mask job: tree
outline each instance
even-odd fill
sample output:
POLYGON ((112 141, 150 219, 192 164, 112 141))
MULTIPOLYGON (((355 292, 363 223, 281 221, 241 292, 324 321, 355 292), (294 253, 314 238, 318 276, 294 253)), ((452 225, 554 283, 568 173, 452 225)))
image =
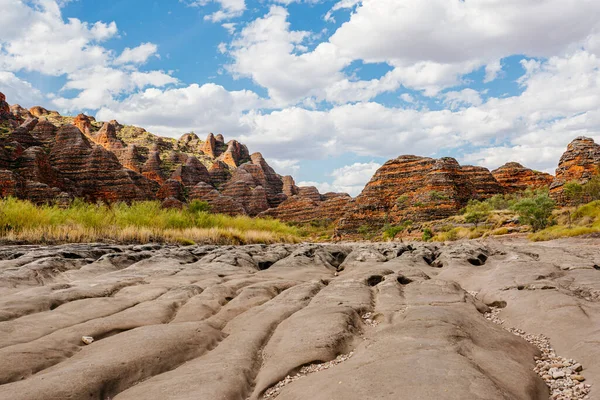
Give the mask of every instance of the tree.
POLYGON ((468 223, 473 223, 477 229, 478 224, 485 221, 489 216, 492 208, 491 205, 485 202, 481 202, 476 200, 470 200, 465 210, 465 221, 468 223))
POLYGON ((600 200, 600 175, 594 175, 587 183, 583 185, 583 192, 589 197, 590 201, 600 200))
MULTIPOLYGON (((575 206, 580 205, 583 201, 585 193, 582 185, 575 181, 572 181, 565 184, 563 188, 563 194, 567 201, 571 204, 575 206)), ((567 208, 568 220, 568 224, 571 228, 571 210, 567 208)))
POLYGON ((533 198, 526 198, 521 200, 512 207, 519 215, 520 222, 531 226, 534 232, 544 228, 548 226, 550 216, 556 205, 556 203, 546 194, 540 194, 533 198))
POLYGON ((422 239, 424 241, 430 241, 433 237, 433 233, 431 229, 429 228, 425 228, 424 230, 423 228, 422 239))

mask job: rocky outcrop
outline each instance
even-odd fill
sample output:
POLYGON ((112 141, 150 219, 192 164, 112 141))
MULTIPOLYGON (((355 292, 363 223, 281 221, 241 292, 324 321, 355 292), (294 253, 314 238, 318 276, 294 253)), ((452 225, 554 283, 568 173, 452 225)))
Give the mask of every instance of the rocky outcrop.
MULTIPOLYGON (((17 104, 10 106, 10 113, 11 113, 18 118, 22 120, 25 120, 29 118, 33 118, 33 115, 26 109, 17 104)), ((3 96, 0 92, 0 100, 3 96)))
POLYGON ((65 117, 39 106, 26 110, 16 104, 11 110, 2 95, 2 111, 11 119, 0 127, 0 169, 14 170, 25 191, 29 187, 37 193, 34 197, 41 198, 46 184, 53 194, 57 188, 71 197, 86 196, 90 199, 112 201, 116 199, 127 201, 138 198, 155 198, 158 191, 161 199, 174 198, 180 201, 187 199, 179 190, 174 190, 175 185, 181 185, 186 194, 199 183, 205 183, 213 189, 228 191, 219 202, 227 212, 256 214, 279 204, 288 197, 283 192, 283 181, 258 152, 251 159, 247 147, 233 139, 226 144, 222 135, 209 134, 205 142, 193 133, 184 134, 179 140, 158 137, 141 128, 121 124, 114 120, 101 125, 92 117, 80 113, 75 117, 65 117), (102 181, 107 179, 123 183, 124 187, 111 190, 103 186, 102 181), (90 171, 97 173, 101 188, 94 191, 91 177, 87 176, 90 171), (22 117, 31 117, 18 127, 16 121, 22 121, 22 117), (77 172, 77 168, 81 168, 81 177, 77 172), (169 178, 179 183, 168 182, 169 178), (43 166, 49 168, 42 173, 43 166), (103 148, 104 153, 95 147, 103 148))
POLYGON ((211 177, 208 170, 206 168, 195 156, 188 156, 185 165, 181 165, 175 170, 170 178, 179 181, 187 188, 191 188, 195 186, 200 182, 211 184, 211 177))
POLYGON ((6 98, 4 94, 0 92, 0 121, 13 119, 15 118, 10 109, 10 105, 6 102, 6 98))
POLYGON ((209 174, 211 179, 212 184, 217 188, 219 188, 230 179, 231 173, 223 162, 220 161, 216 161, 209 170, 209 174))
POLYGON ((149 179, 157 182, 160 184, 164 183, 165 179, 165 175, 161 167, 160 152, 156 149, 151 151, 146 162, 145 163, 142 168, 142 175, 149 179))
POLYGON ((286 222, 305 223, 311 222, 316 223, 330 224, 338 221, 347 212, 353 201, 353 199, 347 194, 336 194, 327 198, 323 195, 323 200, 320 199, 317 201, 309 197, 305 197, 297 195, 289 198, 283 202, 276 208, 271 208, 258 215, 261 217, 269 217, 278 219, 286 222))
POLYGON ((101 129, 93 136, 92 140, 96 143, 102 146, 106 149, 115 152, 121 152, 125 147, 124 143, 119 139, 117 137, 116 132, 115 125, 108 123, 104 123, 101 129))
POLYGON ((321 195, 316 187, 312 186, 306 186, 304 187, 298 187, 298 194, 296 194, 300 197, 309 199, 313 201, 318 202, 322 200, 322 199, 321 195))
POLYGON ((287 175, 282 177, 283 187, 282 191, 287 197, 291 197, 296 195, 297 193, 298 195, 298 188, 295 183, 294 178, 291 176, 287 175))
POLYGON ((486 199, 496 194, 503 193, 504 189, 500 183, 495 178, 491 172, 487 168, 476 166, 462 166, 461 169, 468 179, 472 184, 474 190, 471 197, 478 200, 486 199))
POLYGON ((182 202, 186 201, 185 189, 181 182, 177 180, 171 179, 167 179, 164 183, 160 188, 156 195, 157 199, 164 200, 171 198, 176 199, 182 202))
MULTIPOLYGON (((246 146, 241 144, 235 140, 233 140, 228 143, 226 151, 218 157, 218 161, 219 160, 233 168, 237 167, 242 163, 249 161, 250 156, 248 150, 246 146)), ((219 142, 215 140, 216 144, 219 142)))
POLYGON ((135 173, 124 168, 113 153, 89 141, 76 126, 67 124, 60 127, 50 153, 51 164, 58 170, 59 177, 71 183, 71 192, 92 201, 102 200, 109 201, 118 201, 145 200, 154 198, 155 194, 146 190, 147 185, 142 186, 136 185, 129 173, 135 173))
POLYGON ((516 162, 510 162, 491 172, 494 177, 507 193, 513 193, 523 191, 527 189, 536 189, 550 186, 554 178, 552 175, 527 168, 516 162))
POLYGON ((359 228, 378 229, 386 223, 397 224, 405 220, 422 221, 446 218, 457 213, 469 200, 476 191, 474 184, 470 179, 471 174, 464 172, 456 160, 452 158, 435 159, 415 156, 402 156, 387 162, 378 170, 362 192, 356 199, 352 207, 340 221, 338 226, 340 233, 355 233, 359 228))
POLYGON ((85 136, 90 137, 92 136, 91 131, 91 121, 89 117, 87 115, 83 114, 79 114, 74 118, 73 123, 85 136))
POLYGON ((566 151, 560 159, 556 172, 556 176, 551 185, 550 192, 553 197, 561 203, 567 203, 562 194, 564 184, 569 182, 574 181, 584 184, 590 180, 594 175, 600 174, 600 145, 596 144, 592 138, 582 137, 576 137, 568 146, 566 151))
POLYGON ((213 134, 214 133, 209 133, 209 134, 201 149, 203 153, 212 158, 217 158, 220 154, 219 150, 217 147, 217 143, 213 134))
POLYGON ((201 182, 191 189, 189 196, 189 200, 197 200, 206 201, 210 206, 211 213, 220 213, 230 215, 244 215, 246 212, 242 205, 231 197, 223 195, 212 186, 203 182, 201 182))

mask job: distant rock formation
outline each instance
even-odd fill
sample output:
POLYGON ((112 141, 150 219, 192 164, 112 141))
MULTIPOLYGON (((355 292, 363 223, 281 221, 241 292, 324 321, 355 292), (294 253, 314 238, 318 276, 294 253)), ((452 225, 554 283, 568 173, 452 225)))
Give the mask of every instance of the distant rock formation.
POLYGON ((589 181, 592 176, 600 173, 600 145, 596 144, 592 138, 582 137, 576 137, 568 146, 566 151, 560 159, 556 172, 556 176, 550 187, 550 192, 553 197, 561 203, 567 203, 563 196, 563 184, 574 181, 584 184, 589 181))
POLYGON ((502 192, 501 188, 493 182, 493 177, 478 168, 468 166, 464 170, 454 158, 447 158, 436 159, 407 155, 388 161, 378 170, 362 192, 355 200, 352 206, 339 222, 338 228, 341 233, 354 233, 362 227, 366 229, 380 228, 387 223, 395 224, 405 220, 420 221, 440 219, 454 215, 473 198, 483 199, 502 192))
POLYGON ((491 172, 494 177, 507 193, 513 193, 525 190, 529 188, 534 189, 545 187, 549 187, 554 179, 552 175, 527 168, 516 162, 509 162, 491 172))
MULTIPOLYGON (((156 136, 139 127, 123 125, 114 120, 102 123, 83 113, 71 118, 38 106, 26 110, 19 105, 9 106, 4 95, 0 96, 0 196, 12 195, 39 203, 55 202, 80 197, 93 201, 125 201, 153 199, 162 200, 165 207, 175 207, 195 199, 207 201, 214 211, 235 215, 244 214, 253 216, 279 205, 289 197, 284 191, 284 179, 273 170, 260 153, 250 154, 247 147, 233 139, 226 144, 223 136, 210 133, 204 142, 193 132, 184 134, 178 140, 156 136)), ((290 176, 286 190, 292 196, 299 192, 290 176)))

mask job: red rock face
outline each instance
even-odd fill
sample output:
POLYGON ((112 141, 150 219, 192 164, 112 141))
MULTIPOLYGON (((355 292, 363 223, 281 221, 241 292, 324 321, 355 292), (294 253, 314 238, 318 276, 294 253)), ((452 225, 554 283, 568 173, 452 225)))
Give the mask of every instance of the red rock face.
POLYGON ((141 173, 143 162, 144 164, 143 158, 139 152, 137 146, 131 143, 126 149, 122 151, 117 154, 119 160, 125 168, 129 169, 136 172, 141 173))
POLYGON ((324 200, 316 201, 309 197, 295 196, 289 198, 283 202, 276 208, 269 209, 260 214, 259 217, 270 217, 279 219, 286 222, 306 223, 308 222, 321 221, 327 223, 333 223, 337 221, 347 212, 353 201, 349 195, 345 194, 336 194, 336 196, 331 196, 324 200))
POLYGON ((22 179, 17 174, 12 171, 0 169, 0 197, 19 197, 22 195, 24 187, 24 183, 22 179))
POLYGON ((287 197, 291 197, 297 194, 298 194, 298 188, 295 183, 293 177, 288 175, 289 176, 286 176, 282 177, 283 187, 283 192, 287 197))
POLYGON ((89 117, 83 114, 78 114, 73 121, 73 125, 77 126, 82 133, 88 137, 91 137, 91 121, 89 117))
POLYGON ((26 109, 17 104, 10 106, 10 112, 15 116, 19 118, 24 121, 25 120, 29 118, 33 118, 33 115, 26 109))
POLYGON ((59 177, 74 184, 71 191, 88 199, 94 201, 100 200, 113 201, 123 200, 127 201, 134 200, 141 200, 154 198, 155 194, 146 190, 147 185, 137 185, 129 174, 134 172, 123 168, 114 154, 100 146, 92 144, 74 125, 64 125, 58 129, 55 142, 50 153, 50 162, 59 173, 59 177))
POLYGON ((172 174, 171 179, 179 181, 187 188, 191 188, 195 186, 200 182, 204 182, 210 184, 211 180, 209 172, 203 164, 194 156, 189 156, 184 165, 179 166, 172 174))
POLYGON ((159 184, 163 184, 165 180, 165 174, 161 168, 161 164, 160 155, 159 151, 155 150, 150 152, 149 156, 146 162, 142 168, 142 175, 149 179, 159 183, 159 184))
POLYGON ((545 187, 549 187, 554 178, 552 175, 546 173, 535 171, 525 167, 518 163, 514 162, 510 162, 493 171, 491 173, 507 193, 513 193, 523 191, 529 188, 534 189, 545 187))
POLYGON ((468 179, 472 184, 474 190, 471 196, 472 198, 480 200, 486 199, 496 194, 503 193, 504 189, 488 169, 483 167, 475 166, 462 166, 461 169, 468 179))
MULTIPOLYGON (((91 138, 94 142, 102 146, 106 149, 115 152, 119 152, 125 148, 124 144, 121 140, 117 138, 116 133, 115 125, 108 123, 104 123, 103 127, 91 138)), ((87 133, 86 136, 90 136, 87 133)))
POLYGON ((6 102, 6 98, 4 94, 0 92, 0 121, 14 118, 13 114, 11 112, 9 104, 6 102))
POLYGON ((578 137, 568 145, 566 152, 565 152, 560 159, 558 167, 556 170, 556 177, 551 185, 550 192, 552 196, 562 204, 567 203, 562 194, 564 184, 569 182, 574 181, 584 184, 593 176, 600 172, 600 145, 596 144, 593 139, 585 137, 578 137))
POLYGON ((297 188, 298 192, 297 196, 310 199, 316 202, 320 202, 322 199, 321 195, 316 187, 312 186, 308 186, 304 187, 299 187, 297 188))
POLYGON ((164 200, 170 198, 176 199, 180 201, 186 201, 184 193, 184 187, 181 182, 173 179, 168 179, 160 188, 156 195, 157 199, 164 200))
POLYGON ((208 156, 212 158, 217 158, 220 154, 218 151, 215 138, 213 134, 211 132, 207 137, 207 138, 202 148, 202 151, 208 156))
POLYGON ((445 218, 455 214, 466 204, 476 190, 469 177, 470 173, 465 173, 455 159, 451 158, 434 159, 414 156, 403 156, 387 162, 378 170, 362 192, 356 199, 352 207, 339 222, 338 229, 343 234, 354 234, 362 227, 379 228, 386 223, 397 224, 404 220, 421 221, 445 218))
POLYGON ((41 144, 30 132, 34 129, 38 122, 38 118, 30 118, 27 120, 17 128, 12 131, 10 135, 10 139, 17 142, 25 147, 32 146, 36 146, 41 144))
POLYGON ((200 182, 191 190, 189 196, 190 200, 200 200, 208 202, 211 208, 211 212, 216 213, 220 213, 230 215, 242 215, 246 214, 245 210, 242 205, 230 197, 223 195, 212 186, 204 182, 200 182))
POLYGON ((53 125, 53 124, 46 120, 43 119, 38 121, 37 125, 32 129, 30 133, 34 138, 45 146, 51 145, 55 138, 57 127, 53 125))
POLYGON ((252 173, 243 168, 239 168, 234 174, 231 180, 224 185, 222 190, 222 194, 231 198, 241 204, 247 214, 253 216, 269 208, 269 204, 267 198, 267 193, 263 186, 260 185, 261 182, 256 180, 252 173))
POLYGON ((216 161, 209 170, 209 174, 211 179, 211 183, 217 188, 219 188, 226 182, 230 179, 231 175, 225 164, 220 161, 216 161))
POLYGON ((36 106, 29 109, 30 114, 34 116, 35 117, 39 117, 46 116, 50 114, 50 111, 44 108, 39 106, 36 106))
POLYGON ((265 183, 263 186, 267 193, 267 197, 270 207, 276 207, 288 197, 283 192, 283 181, 280 175, 277 174, 269 165, 261 154, 257 152, 251 155, 251 163, 254 165, 260 166, 265 177, 265 183))
MULTIPOLYGON (((246 162, 250 159, 248 150, 246 146, 241 144, 235 140, 233 140, 228 143, 226 151, 218 157, 218 159, 231 167, 235 168, 241 164, 241 163, 246 162)), ((216 144, 219 142, 215 140, 216 144)))

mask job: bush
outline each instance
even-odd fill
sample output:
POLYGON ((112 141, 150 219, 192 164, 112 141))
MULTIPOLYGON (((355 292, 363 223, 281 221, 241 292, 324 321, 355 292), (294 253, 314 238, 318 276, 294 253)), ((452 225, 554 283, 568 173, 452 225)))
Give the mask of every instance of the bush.
POLYGON ((199 200, 193 200, 189 203, 188 207, 189 211, 193 213, 208 212, 210 212, 210 205, 208 202, 199 200))
POLYGON ((429 228, 425 228, 424 230, 423 228, 422 239, 424 241, 430 241, 433 237, 434 236, 432 230, 429 228))
POLYGON ((401 197, 400 195, 396 201, 396 205, 399 207, 401 207, 405 205, 409 198, 410 197, 406 195, 402 195, 401 197))
POLYGON ((448 198, 448 196, 443 193, 435 191, 431 191, 429 194, 431 200, 438 201, 447 200, 448 198))
POLYGON ((395 226, 388 225, 384 226, 384 231, 383 236, 385 239, 392 240, 400 233, 405 231, 407 229, 412 225, 412 221, 408 220, 403 222, 399 225, 395 226))
POLYGON ((531 226, 534 232, 536 232, 547 227, 549 223, 549 219, 556 205, 556 203, 546 194, 538 194, 536 197, 523 199, 518 202, 511 208, 519 214, 519 220, 522 224, 526 224, 531 226))
POLYGON ((489 216, 492 209, 491 205, 486 202, 482 202, 475 200, 470 200, 465 210, 465 221, 468 223, 473 223, 477 227, 479 223, 486 221, 489 216))

